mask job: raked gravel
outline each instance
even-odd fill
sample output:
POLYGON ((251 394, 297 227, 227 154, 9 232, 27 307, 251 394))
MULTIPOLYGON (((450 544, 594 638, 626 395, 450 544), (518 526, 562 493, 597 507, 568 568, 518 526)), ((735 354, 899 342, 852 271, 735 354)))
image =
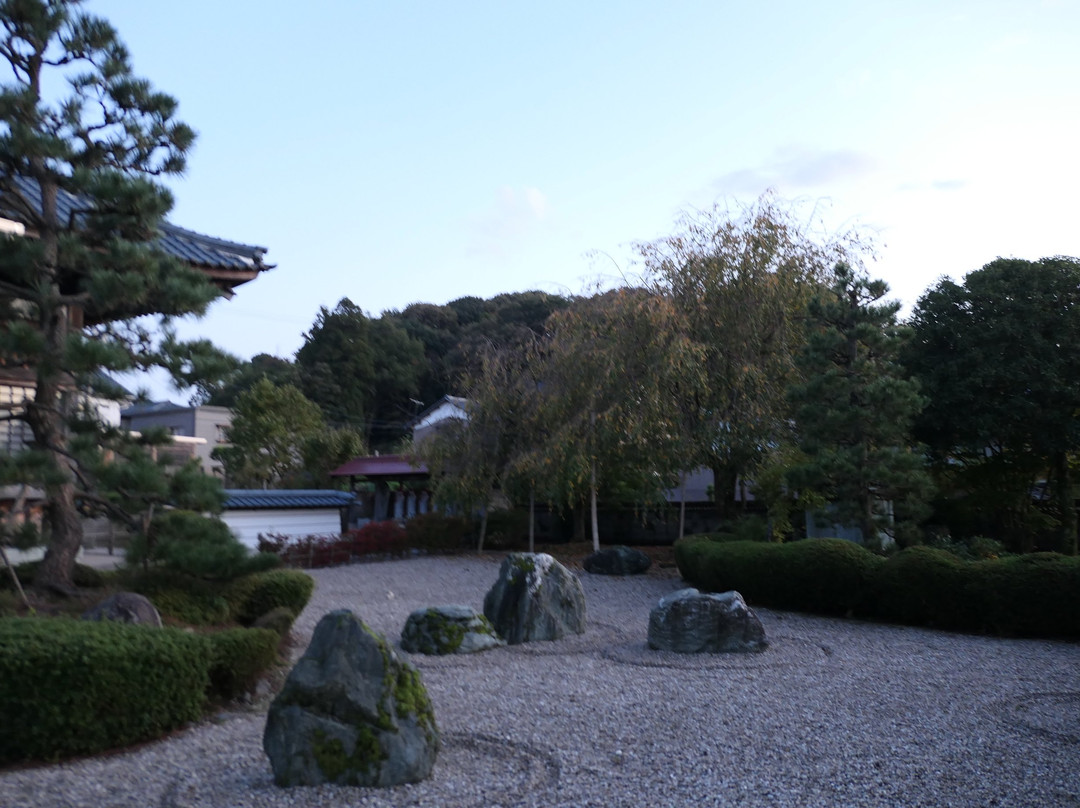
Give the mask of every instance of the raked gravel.
MULTIPOLYGON (((580 637, 444 658, 399 653, 421 668, 444 740, 432 778, 423 783, 384 790, 334 787, 277 789, 261 744, 266 706, 229 711, 158 742, 108 756, 0 772, 0 804, 3 808, 261 806, 832 806, 1080 806, 1080 646, 1072 643, 999 639, 759 610, 771 647, 758 655, 678 656, 648 651, 645 641, 649 611, 659 598, 683 585, 673 571, 634 577, 597 577, 579 571, 587 599, 588 630, 580 637)), ((395 643, 412 609, 454 602, 479 608, 498 571, 497 558, 431 557, 314 571, 316 594, 295 627, 300 654, 319 618, 331 609, 350 608, 395 643)))

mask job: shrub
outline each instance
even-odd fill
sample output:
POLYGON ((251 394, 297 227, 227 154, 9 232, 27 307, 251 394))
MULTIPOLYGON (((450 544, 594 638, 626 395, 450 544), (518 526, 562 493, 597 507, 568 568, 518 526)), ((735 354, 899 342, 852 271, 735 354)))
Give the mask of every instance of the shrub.
POLYGON ((485 542, 485 547, 495 550, 506 550, 524 547, 527 541, 529 516, 527 510, 513 509, 498 509, 489 511, 486 529, 485 542))
POLYGON ((905 549, 886 560, 853 543, 835 539, 810 539, 783 545, 748 542, 715 542, 705 535, 684 538, 675 545, 676 562, 685 579, 705 591, 739 590, 750 604, 831 614, 855 614, 897 622, 954 630, 995 633, 999 635, 1080 638, 1080 558, 1043 553, 984 560, 965 560, 943 549, 920 546, 905 549))
POLYGON ((162 616, 191 625, 214 625, 226 622, 230 619, 230 606, 224 595, 225 585, 217 581, 210 581, 165 568, 152 568, 145 571, 135 568, 125 568, 118 571, 116 579, 118 584, 125 588, 143 595, 150 599, 162 616))
POLYGON ((782 562, 779 572, 783 579, 784 586, 774 599, 774 604, 783 608, 802 609, 817 613, 839 615, 868 613, 872 608, 870 601, 874 575, 885 560, 853 542, 835 538, 806 539, 782 545, 772 545, 782 562))
MULTIPOLYGON (((76 563, 73 569, 73 582, 77 587, 86 588, 103 588, 107 582, 107 576, 95 568, 82 564, 76 563)), ((32 582, 42 561, 29 561, 15 565, 15 571, 21 583, 25 586, 32 582)), ((7 570, 0 567, 0 590, 14 591, 15 587, 7 570)))
POLYGON ((472 529, 472 523, 462 516, 451 516, 438 513, 428 513, 415 516, 405 523, 406 543, 411 547, 428 551, 443 552, 461 549, 465 544, 472 529))
POLYGON ((256 628, 263 628, 272 630, 282 639, 288 635, 296 616, 292 610, 284 606, 279 606, 256 619, 252 625, 256 628))
POLYGON ((243 625, 250 625, 259 618, 278 607, 285 607, 297 616, 301 613, 309 600, 314 589, 314 580, 308 575, 298 570, 280 569, 253 575, 237 580, 226 592, 234 618, 243 625))
POLYGON ((386 520, 378 522, 371 522, 356 530, 348 531, 345 535, 351 545, 352 553, 356 555, 377 554, 389 554, 394 555, 402 553, 406 547, 406 530, 394 520, 386 520))
POLYGON ((211 698, 230 700, 254 690, 260 677, 276 660, 280 636, 274 631, 264 628, 234 628, 206 635, 210 648, 209 688, 208 692, 211 698))
POLYGON ((972 605, 965 593, 964 567, 966 563, 947 551, 923 546, 916 546, 901 551, 887 560, 878 573, 875 589, 875 612, 878 616, 891 621, 948 628, 971 628, 972 618, 967 613, 972 605))
POLYGON ((27 759, 51 760, 75 754, 89 754, 154 738, 200 716, 207 688, 210 654, 206 639, 177 629, 158 629, 107 622, 79 621, 63 618, 7 618, 0 621, 0 710, 5 730, 0 733, 0 764, 27 759))
POLYGON ((148 562, 196 577, 228 581, 246 574, 269 569, 281 563, 276 556, 262 553, 254 555, 235 537, 223 521, 186 510, 170 510, 154 515, 148 536, 136 535, 131 539, 127 552, 128 562, 132 564, 148 562))

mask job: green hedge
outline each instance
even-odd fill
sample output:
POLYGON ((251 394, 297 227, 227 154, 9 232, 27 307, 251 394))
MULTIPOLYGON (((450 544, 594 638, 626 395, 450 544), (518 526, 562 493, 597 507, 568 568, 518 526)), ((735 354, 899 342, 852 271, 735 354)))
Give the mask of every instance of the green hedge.
POLYGON ((79 621, 63 618, 5 618, 0 625, 0 764, 27 759, 50 760, 77 754, 89 754, 153 738, 200 717, 207 691, 211 658, 206 639, 177 629, 158 629, 107 622, 79 621))
POLYGON ((244 577, 234 582, 225 592, 235 620, 244 625, 250 625, 267 613, 279 607, 286 607, 295 615, 300 615, 314 591, 314 578, 298 570, 288 569, 278 569, 244 577))
POLYGON ((253 691, 262 673, 276 661, 280 635, 275 631, 263 628, 234 628, 206 635, 211 647, 211 658, 209 696, 229 700, 253 691))
POLYGON ((752 605, 827 614, 851 615, 909 624, 1008 636, 1080 638, 1080 558, 1047 553, 982 560, 963 560, 944 550, 925 547, 908 548, 885 560, 855 544, 837 539, 812 539, 784 544, 748 542, 717 542, 704 535, 687 537, 675 544, 676 563, 686 581, 707 591, 739 590, 752 605))

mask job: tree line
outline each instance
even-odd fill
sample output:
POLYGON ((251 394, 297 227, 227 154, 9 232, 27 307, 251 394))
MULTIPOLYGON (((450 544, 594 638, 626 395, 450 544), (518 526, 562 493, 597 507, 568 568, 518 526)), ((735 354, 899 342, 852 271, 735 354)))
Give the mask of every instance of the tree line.
MULTIPOLYGON (((133 73, 128 52, 108 22, 82 12, 76 0, 0 0, 0 56, 12 70, 0 88, 0 199, 27 231, 0 235, 0 367, 33 385, 34 396, 0 404, 0 420, 25 426, 32 438, 23 451, 0 458, 0 484, 44 493, 42 532, 49 547, 36 579, 42 587, 69 592, 85 515, 105 515, 144 535, 152 532, 156 514, 173 507, 213 513, 222 506, 221 486, 188 467, 177 470, 152 450, 169 439, 161 430, 133 436, 104 423, 89 400, 123 396, 108 374, 162 367, 201 401, 234 407, 233 446, 224 459, 235 480, 264 485, 319 482, 334 463, 362 450, 399 446, 411 416, 449 391, 468 397, 470 421, 426 448, 443 498, 467 506, 479 504, 496 488, 517 503, 545 502, 589 515, 595 541, 597 502, 653 502, 690 468, 711 468, 719 516, 735 518, 734 488, 751 480, 779 536, 802 508, 822 509, 830 520, 859 526, 872 544, 881 535, 917 542, 935 522, 959 536, 990 535, 1021 551, 1045 547, 1076 553, 1073 467, 1080 438, 1080 261, 1074 258, 998 259, 957 283, 944 279, 925 293, 906 323, 864 266, 871 251, 857 232, 829 236, 810 232, 793 211, 768 195, 747 209, 687 216, 669 237, 637 245, 637 282, 602 294, 569 298, 533 292, 414 305, 372 318, 347 298, 320 312, 294 359, 262 355, 241 363, 204 340, 181 342, 171 327, 174 318, 201 313, 222 290, 205 274, 166 255, 155 240, 173 199, 157 178, 181 173, 196 135, 176 117, 177 102, 133 73)), ((24 532, 13 517, 0 524, 0 548, 24 532)))

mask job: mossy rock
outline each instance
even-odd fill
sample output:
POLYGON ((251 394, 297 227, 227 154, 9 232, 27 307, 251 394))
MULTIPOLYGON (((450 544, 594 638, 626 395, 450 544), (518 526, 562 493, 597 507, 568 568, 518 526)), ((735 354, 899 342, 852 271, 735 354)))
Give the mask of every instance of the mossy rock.
POLYGON ((457 605, 446 605, 416 610, 408 618, 401 636, 401 647, 408 652, 432 655, 461 654, 478 652, 507 644, 499 636, 488 619, 470 607, 457 605))
POLYGON ((439 736, 431 703, 417 669, 399 659, 389 643, 348 610, 339 610, 325 615, 317 625, 310 644, 269 709, 263 743, 279 786, 330 784, 385 787, 421 781, 430 775, 439 746, 439 736))

